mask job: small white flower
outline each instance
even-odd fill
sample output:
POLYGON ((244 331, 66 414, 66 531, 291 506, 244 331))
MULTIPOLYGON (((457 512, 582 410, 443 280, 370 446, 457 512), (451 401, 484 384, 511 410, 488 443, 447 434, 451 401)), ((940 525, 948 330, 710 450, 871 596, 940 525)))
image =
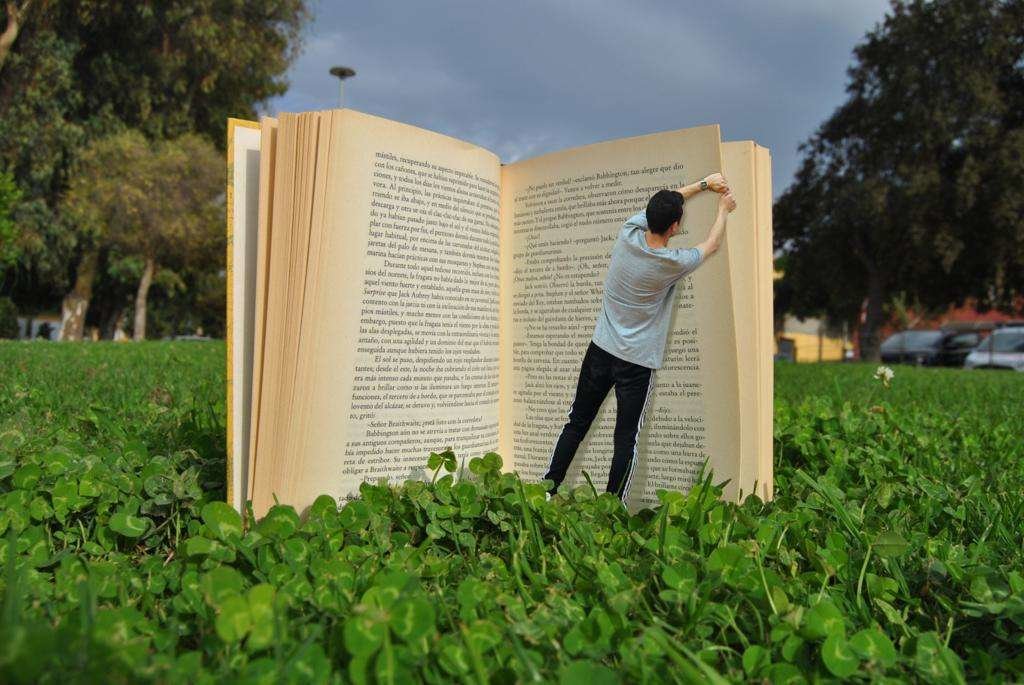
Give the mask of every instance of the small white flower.
POLYGON ((873 377, 881 381, 885 388, 889 388, 894 375, 893 370, 887 366, 879 366, 876 370, 873 377))

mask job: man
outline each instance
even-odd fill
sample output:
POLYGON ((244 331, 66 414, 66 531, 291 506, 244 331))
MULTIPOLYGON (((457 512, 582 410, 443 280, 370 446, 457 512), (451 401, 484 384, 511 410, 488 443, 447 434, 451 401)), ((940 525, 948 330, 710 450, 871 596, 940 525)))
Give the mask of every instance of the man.
POLYGON ((727 215, 737 206, 724 177, 716 172, 698 182, 673 190, 661 190, 651 197, 646 209, 625 221, 613 248, 604 287, 602 307, 598 315, 592 340, 586 350, 568 417, 554 448, 544 478, 553 481, 547 497, 552 496, 562 482, 579 446, 610 389, 615 386, 617 406, 613 457, 606 490, 625 501, 636 464, 638 440, 649 398, 654 386, 654 373, 662 364, 677 282, 695 269, 719 249, 724 235, 727 215), (703 190, 720 193, 718 213, 706 240, 689 249, 668 248, 669 239, 680 232, 684 201, 703 190))

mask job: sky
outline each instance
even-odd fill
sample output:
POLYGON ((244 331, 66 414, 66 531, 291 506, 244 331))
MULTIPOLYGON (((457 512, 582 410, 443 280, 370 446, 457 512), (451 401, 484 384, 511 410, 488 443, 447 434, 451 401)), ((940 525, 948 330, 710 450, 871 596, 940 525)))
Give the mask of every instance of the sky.
POLYGON ((506 163, 553 151, 618 138, 713 123, 720 123, 723 140, 753 139, 772 150, 774 196, 791 184, 800 159, 797 147, 843 102, 852 49, 889 9, 889 0, 752 0, 731 2, 640 0, 371 1, 348 3, 320 0, 311 5, 315 16, 305 32, 302 52, 289 71, 289 92, 268 102, 268 114, 338 107, 338 80, 328 73, 333 65, 351 66, 358 74, 345 82, 344 106, 464 139, 495 152, 506 163))

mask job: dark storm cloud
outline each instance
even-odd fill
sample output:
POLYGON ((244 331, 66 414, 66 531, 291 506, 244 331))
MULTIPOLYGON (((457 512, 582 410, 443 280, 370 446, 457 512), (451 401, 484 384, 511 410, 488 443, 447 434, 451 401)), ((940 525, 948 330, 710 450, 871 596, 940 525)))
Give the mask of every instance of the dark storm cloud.
POLYGON ((302 54, 290 72, 291 90, 270 104, 271 112, 319 109, 337 106, 337 82, 327 71, 335 63, 354 67, 359 73, 346 84, 345 101, 349 107, 445 133, 491 149, 507 161, 608 139, 717 122, 725 140, 753 139, 772 149, 776 196, 790 183, 798 161, 796 147, 842 102, 851 49, 886 12, 886 0, 740 2, 726 3, 507 0, 503 2, 387 2, 335 3, 319 2, 302 54))

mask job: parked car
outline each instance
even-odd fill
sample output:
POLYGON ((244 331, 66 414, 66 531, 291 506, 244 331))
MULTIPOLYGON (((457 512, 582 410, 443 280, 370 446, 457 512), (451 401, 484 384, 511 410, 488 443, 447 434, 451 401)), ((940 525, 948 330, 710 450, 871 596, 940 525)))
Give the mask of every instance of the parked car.
POLYGON ((976 331, 952 331, 943 329, 943 337, 935 364, 939 366, 962 367, 967 356, 983 339, 981 333, 976 331))
POLYGON ((940 330, 913 330, 896 333, 885 340, 880 347, 881 360, 886 363, 897 364, 911 364, 931 366, 962 366, 966 357, 979 343, 981 336, 977 331, 940 330))
POLYGON ((965 368, 980 369, 984 368, 999 369, 1011 369, 1024 372, 1024 327, 1008 327, 994 330, 991 335, 970 352, 965 361, 965 368))
POLYGON ((882 362, 892 364, 912 364, 923 365, 936 356, 943 336, 940 330, 911 330, 896 333, 888 337, 880 346, 880 354, 882 362))

